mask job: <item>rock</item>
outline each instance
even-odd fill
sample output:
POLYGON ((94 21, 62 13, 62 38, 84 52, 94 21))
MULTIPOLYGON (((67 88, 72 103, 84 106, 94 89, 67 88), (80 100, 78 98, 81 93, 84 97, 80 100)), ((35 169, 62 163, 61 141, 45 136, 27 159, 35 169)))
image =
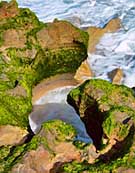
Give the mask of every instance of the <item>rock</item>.
POLYGON ((86 59, 85 61, 83 61, 79 68, 78 68, 74 77, 74 79, 78 81, 80 83, 82 83, 86 80, 91 78, 92 76, 93 78, 93 73, 91 69, 90 68, 89 64, 88 63, 86 59))
MULTIPOLYGON (((60 170, 63 164, 68 162, 75 161, 81 162, 81 159, 83 162, 84 153, 74 145, 73 144, 73 140, 75 136, 76 133, 74 129, 71 125, 66 124, 66 123, 59 120, 56 120, 52 121, 45 122, 41 130, 37 136, 38 138, 38 145, 36 149, 37 150, 31 150, 26 153, 23 157, 21 161, 14 166, 11 172, 16 173, 32 172, 36 173, 43 172, 48 173, 52 171, 56 171, 60 172, 60 170)), ((85 150, 85 157, 86 155, 87 154, 85 150)))
POLYGON ((1 135, 0 140, 0 147, 4 145, 6 146, 9 145, 13 145, 11 146, 17 145, 23 142, 28 133, 27 131, 18 127, 13 126, 9 125, 4 125, 6 126, 0 126, 0 137, 1 135))
POLYGON ((80 38, 80 33, 75 30, 72 25, 67 22, 65 22, 56 20, 52 23, 49 23, 47 27, 42 29, 38 32, 37 33, 37 39, 42 48, 55 49, 59 48, 60 47, 74 47, 74 46, 78 47, 77 40, 80 40, 78 41, 83 42, 83 38, 80 38))
POLYGON ((0 2, 0 12, 1 16, 0 27, 0 90, 0 114, 2 118, 0 118, 0 125, 5 125, 7 124, 21 127, 26 128, 28 127, 28 115, 32 108, 32 88, 43 79, 62 73, 71 72, 75 72, 80 65, 83 60, 87 58, 87 52, 88 34, 85 32, 77 28, 68 22, 55 20, 53 23, 46 23, 40 22, 34 13, 28 9, 22 8, 18 8, 17 3, 13 0, 10 2, 0 2))
POLYGON ((119 168, 118 171, 118 173, 135 173, 135 169, 129 168, 130 169, 126 168, 122 167, 124 168, 119 168))
POLYGON ((76 129, 77 133, 76 141, 77 140, 79 140, 86 143, 92 143, 92 139, 89 137, 87 133, 84 125, 77 114, 76 113, 74 109, 69 105, 65 103, 46 103, 48 104, 34 106, 33 112, 30 113, 29 118, 29 123, 32 130, 35 134, 39 132, 41 128, 42 123, 48 121, 48 120, 59 119, 65 122, 70 124, 76 129), (38 109, 35 108, 38 107, 38 109))
POLYGON ((41 172, 48 173, 52 166, 52 163, 50 163, 52 158, 48 151, 43 148, 45 147, 41 146, 39 147, 35 150, 33 150, 27 153, 24 157, 22 163, 17 164, 12 170, 12 173, 37 173, 41 172))
POLYGON ((25 46, 26 40, 25 31, 21 30, 11 29, 9 29, 3 32, 3 44, 1 48, 1 49, 12 48, 14 47, 19 48, 24 48, 25 46))
MULTIPOLYGON (((68 22, 55 20, 53 23, 46 23, 40 22, 34 13, 28 9, 24 8, 18 8, 17 2, 13 0, 8 3, 6 2, 0 2, 0 129, 1 137, 0 144, 1 142, 0 153, 0 172, 10 172, 13 166, 19 162, 21 163, 22 158, 26 158, 28 156, 25 163, 29 161, 26 165, 24 172, 35 172, 31 163, 35 164, 37 170, 42 172, 42 166, 36 159, 42 160, 41 164, 45 162, 45 157, 48 164, 48 168, 52 168, 58 161, 62 162, 68 162, 72 160, 80 158, 80 153, 73 144, 73 139, 69 143, 66 141, 71 139, 72 133, 69 134, 69 139, 65 138, 68 136, 68 129, 70 132, 70 126, 67 127, 65 137, 63 141, 56 146, 55 151, 51 147, 52 154, 47 146, 43 144, 46 140, 50 141, 47 137, 43 137, 33 134, 29 127, 28 116, 32 109, 32 90, 36 84, 38 84, 41 80, 58 74, 67 73, 74 73, 81 63, 87 56, 88 34, 85 32, 77 28, 68 22), (48 162, 48 158, 52 157, 54 152, 58 153, 52 162, 48 162), (61 154, 61 147, 65 148, 64 149, 61 154), (32 163, 31 156, 35 159, 32 163), (69 149, 73 154, 68 153, 69 149), (27 130, 29 128, 29 133, 27 134, 27 130)), ((13 171, 22 170, 20 167, 13 171)), ((54 125, 54 130, 57 129, 54 125)), ((54 136, 57 138, 60 136, 54 136)))
POLYGON ((121 22, 119 18, 115 18, 117 19, 113 19, 109 21, 107 25, 103 28, 89 27, 87 31, 89 35, 88 51, 89 53, 93 53, 95 52, 97 43, 101 40, 100 39, 105 33, 110 32, 114 32, 121 28, 121 22))
POLYGON ((11 89, 7 91, 8 94, 14 96, 20 96, 27 97, 27 93, 26 89, 21 86, 17 85, 14 89, 11 89))
POLYGON ((49 92, 52 90, 63 87, 70 86, 76 86, 78 84, 74 78, 74 73, 63 73, 65 74, 61 74, 50 77, 43 80, 37 85, 33 88, 32 93, 32 102, 34 106, 35 102, 43 96, 44 96, 49 92))
POLYGON ((117 68, 118 69, 115 69, 108 73, 108 77, 111 79, 112 83, 117 84, 121 84, 121 81, 123 77, 123 71, 121 69, 117 68))
POLYGON ((127 168, 134 168, 135 155, 134 151, 135 147, 135 143, 133 142, 135 138, 134 123, 135 125, 135 103, 134 92, 129 88, 125 86, 112 84, 106 81, 99 79, 92 79, 85 82, 81 85, 74 89, 69 93, 67 101, 73 106, 80 115, 81 118, 85 124, 88 133, 92 138, 95 146, 98 151, 99 157, 97 165, 99 166, 96 169, 96 164, 88 168, 89 172, 106 171, 110 172, 110 170, 116 172, 121 165, 127 168))
POLYGON ((18 9, 16 1, 13 0, 9 3, 5 2, 7 1, 1 2, 3 3, 1 7, 0 5, 0 20, 3 19, 7 18, 14 17, 17 15, 18 15, 19 11, 19 9, 18 9))

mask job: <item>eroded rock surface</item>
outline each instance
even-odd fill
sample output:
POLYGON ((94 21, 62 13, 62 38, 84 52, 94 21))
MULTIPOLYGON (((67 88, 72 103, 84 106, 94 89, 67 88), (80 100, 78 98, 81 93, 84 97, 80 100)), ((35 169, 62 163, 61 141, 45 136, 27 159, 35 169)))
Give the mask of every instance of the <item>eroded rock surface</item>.
POLYGON ((134 161, 135 157, 134 148, 135 145, 134 140, 135 130, 134 132, 135 116, 135 99, 133 91, 129 88, 125 86, 121 86, 115 85, 103 80, 97 79, 92 79, 87 81, 78 87, 72 90, 68 96, 68 101, 71 105, 75 107, 76 111, 80 114, 81 118, 85 124, 88 133, 92 138, 96 147, 99 151, 99 160, 101 160, 101 166, 99 169, 93 166, 90 170, 96 172, 100 172, 101 167, 106 170, 111 171, 117 172, 117 168, 122 165, 130 168, 134 168, 134 161), (108 166, 104 163, 110 163, 108 166))
POLYGON ((104 28, 100 28, 92 27, 88 28, 87 32, 89 33, 89 38, 88 51, 89 53, 93 53, 95 52, 97 43, 99 42, 102 36, 106 33, 110 32, 114 32, 121 28, 121 22, 119 18, 115 18, 117 19, 113 19, 109 21, 107 25, 106 24, 104 28))
MULTIPOLYGON (((64 164, 72 161, 83 162, 83 160, 88 159, 91 161, 90 159, 94 158, 95 157, 94 153, 96 154, 94 146, 90 146, 92 145, 85 147, 85 151, 78 148, 73 144, 76 133, 74 129, 71 125, 66 124, 66 123, 59 120, 54 120, 56 121, 52 121, 44 123, 41 130, 37 136, 38 143, 37 146, 36 150, 32 150, 27 152, 23 157, 21 161, 13 167, 12 172, 15 173, 34 172, 32 173, 46 172, 44 173, 57 172, 61 172, 62 165, 64 164)), ((82 145, 83 147, 83 142, 82 145)))
POLYGON ((123 77, 123 73, 122 69, 116 68, 118 69, 115 69, 108 73, 108 77, 111 79, 112 83, 117 84, 121 84, 121 81, 123 77))
POLYGON ((4 146, 10 145, 14 146, 15 145, 19 145, 17 144, 23 143, 23 140, 24 142, 26 135, 27 137, 28 132, 25 130, 21 129, 21 128, 9 125, 4 125, 6 126, 0 126, 0 147, 6 145, 4 146))
POLYGON ((78 68, 74 77, 75 79, 76 80, 80 83, 82 83, 86 80, 91 78, 92 76, 93 78, 93 73, 87 61, 88 60, 86 60, 82 62, 79 68, 78 68))
POLYGON ((22 8, 18 8, 17 3, 13 0, 10 2, 1 2, 0 5, 1 20, 0 23, 0 113, 1 117, 0 121, 0 125, 8 124, 27 128, 28 124, 28 115, 32 108, 32 88, 43 79, 61 73, 71 72, 75 72, 80 65, 83 60, 87 57, 87 52, 88 34, 85 32, 78 29, 68 22, 55 20, 53 23, 46 24, 42 22, 40 22, 34 13, 28 9, 22 8))

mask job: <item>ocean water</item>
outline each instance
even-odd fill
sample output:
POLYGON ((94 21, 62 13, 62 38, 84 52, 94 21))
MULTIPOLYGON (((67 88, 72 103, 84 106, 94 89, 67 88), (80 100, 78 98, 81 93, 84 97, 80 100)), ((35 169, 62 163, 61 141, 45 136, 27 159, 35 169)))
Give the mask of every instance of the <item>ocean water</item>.
POLYGON ((40 20, 46 22, 52 22, 56 18, 61 19, 65 19, 71 22, 75 25, 81 28, 87 27, 91 26, 104 27, 109 20, 113 18, 119 17, 121 19, 123 27, 118 32, 105 34, 97 46, 97 51, 93 54, 89 54, 88 61, 91 67, 95 74, 95 77, 104 79, 109 80, 107 74, 107 73, 116 68, 119 68, 123 70, 124 76, 122 80, 122 83, 130 87, 135 86, 135 0, 108 0, 110 1, 104 0, 54 0, 17 0, 20 7, 27 7, 34 11, 40 20))
POLYGON ((34 104, 37 105, 41 105, 49 103, 55 103, 53 102, 58 103, 65 103, 65 104, 67 103, 66 98, 68 93, 74 88, 76 87, 74 86, 66 86, 64 87, 60 87, 49 91, 44 95, 36 101, 35 102, 34 104))

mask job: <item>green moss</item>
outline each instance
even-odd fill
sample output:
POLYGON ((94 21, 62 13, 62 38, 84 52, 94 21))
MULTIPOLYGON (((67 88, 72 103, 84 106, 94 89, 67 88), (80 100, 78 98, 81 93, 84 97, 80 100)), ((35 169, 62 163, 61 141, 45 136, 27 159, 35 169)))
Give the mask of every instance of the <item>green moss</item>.
POLYGON ((125 138, 128 134, 130 130, 131 126, 132 125, 128 124, 128 120, 134 119, 135 113, 133 110, 127 107, 115 107, 111 109, 106 115, 106 117, 104 121, 102 127, 103 125, 104 132, 107 136, 111 136, 115 133, 116 133, 115 136, 117 133, 117 137, 121 139, 121 138, 125 138))
POLYGON ((0 29, 1 31, 9 29, 18 29, 23 27, 23 28, 27 27, 25 28, 29 29, 28 26, 29 25, 30 25, 34 27, 38 26, 37 27, 43 22, 40 22, 36 16, 33 12, 26 8, 22 8, 17 16, 11 18, 7 18, 3 25, 0 25, 0 29))
MULTIPOLYGON (((96 173, 108 173, 113 172, 111 173, 116 173, 120 167, 130 168, 134 168, 135 154, 134 149, 135 145, 134 140, 134 134, 135 112, 135 98, 132 89, 122 85, 120 86, 112 84, 109 82, 99 79, 93 79, 85 82, 81 85, 70 92, 68 96, 68 102, 76 108, 83 120, 85 120, 85 115, 87 120, 93 120, 98 121, 98 119, 94 119, 95 115, 98 114, 99 119, 102 120, 101 123, 103 132, 102 141, 104 136, 108 141, 114 138, 118 143, 121 147, 117 149, 117 146, 107 152, 104 157, 109 157, 109 163, 103 162, 102 157, 97 160, 95 164, 89 164, 81 163, 83 164, 77 163, 69 163, 64 166, 64 172, 68 172, 72 173, 77 172, 81 173, 85 172, 96 173)), ((106 144, 101 143, 102 146, 99 148, 102 149, 108 146, 109 142, 105 143, 106 144)))
POLYGON ((62 48, 64 49, 60 49, 52 51, 51 50, 47 51, 39 50, 39 52, 37 53, 35 61, 33 61, 32 66, 32 70, 33 68, 36 72, 34 77, 36 78, 36 83, 42 79, 53 75, 61 73, 74 72, 78 68, 81 63, 85 58, 85 53, 83 50, 76 48, 77 49, 64 48, 66 49, 62 48))
POLYGON ((72 141, 76 135, 76 132, 74 128, 70 125, 60 120, 52 120, 50 121, 49 121, 43 124, 42 127, 46 133, 50 133, 54 134, 55 137, 56 135, 56 140, 59 141, 72 141))
POLYGON ((28 115, 32 108, 31 102, 31 98, 24 97, 20 96, 16 97, 9 95, 6 94, 1 92, 0 95, 0 125, 4 125, 9 124, 24 127, 26 128, 28 125, 28 115))
MULTIPOLYGON (((34 136, 31 141, 22 145, 18 146, 13 146, 15 147, 10 146, 4 147, 6 146, 1 147, 0 150, 0 172, 3 173, 8 173, 15 164, 20 163, 21 163, 23 157, 28 151, 35 150, 41 145, 46 149, 52 154, 54 154, 52 149, 48 146, 48 143, 53 139, 53 140, 58 142, 67 141, 73 141, 73 139, 76 134, 76 132, 74 128, 70 125, 65 123, 65 122, 58 120, 50 120, 52 121, 45 122, 42 126, 42 130, 44 133, 44 134, 40 132, 40 133, 34 136), (52 137, 47 135, 50 133, 51 133, 54 138, 51 138, 52 137)), ((56 144, 55 142, 54 144, 56 144)))
POLYGON ((10 146, 4 147, 6 146, 1 147, 0 150, 0 172, 2 173, 6 173, 10 172, 11 168, 21 160, 25 153, 31 150, 36 150, 39 145, 40 141, 41 143, 41 138, 40 138, 36 136, 34 136, 30 142, 19 146, 13 146, 15 147, 10 146))

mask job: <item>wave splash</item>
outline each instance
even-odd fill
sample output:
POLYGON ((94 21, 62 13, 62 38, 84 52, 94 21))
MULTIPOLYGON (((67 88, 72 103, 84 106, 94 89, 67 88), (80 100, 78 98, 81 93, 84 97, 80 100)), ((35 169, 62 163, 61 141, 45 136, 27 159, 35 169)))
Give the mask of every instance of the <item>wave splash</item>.
POLYGON ((135 86, 134 78, 135 68, 135 9, 135 0, 112 0, 108 1, 104 0, 57 0, 45 0, 47 1, 41 0, 23 0, 25 1, 18 0, 19 6, 22 7, 27 7, 36 13, 40 20, 45 22, 49 22, 54 20, 55 18, 68 20, 78 27, 83 28, 90 26, 103 27, 112 19, 118 17, 121 19, 122 25, 122 29, 117 32, 113 33, 108 33, 104 35, 100 42, 97 46, 97 51, 93 54, 88 56, 88 60, 95 74, 95 77, 104 79, 108 80, 107 73, 116 68, 122 69, 124 74, 123 78, 122 83, 130 87, 135 86))

